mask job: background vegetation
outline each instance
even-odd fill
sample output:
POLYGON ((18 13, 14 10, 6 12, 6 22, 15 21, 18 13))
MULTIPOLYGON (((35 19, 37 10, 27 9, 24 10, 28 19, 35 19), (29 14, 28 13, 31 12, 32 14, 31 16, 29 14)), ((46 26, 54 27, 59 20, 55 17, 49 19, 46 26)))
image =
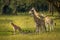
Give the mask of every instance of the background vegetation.
POLYGON ((9 14, 10 15, 10 14, 14 14, 17 15, 18 12, 28 12, 32 7, 35 7, 36 10, 38 11, 51 11, 53 15, 53 12, 52 11, 54 10, 55 11, 57 10, 60 13, 60 1, 59 0, 56 0, 54 1, 54 0, 0 0, 0 14, 9 14), (55 10, 55 9, 57 9, 55 10))

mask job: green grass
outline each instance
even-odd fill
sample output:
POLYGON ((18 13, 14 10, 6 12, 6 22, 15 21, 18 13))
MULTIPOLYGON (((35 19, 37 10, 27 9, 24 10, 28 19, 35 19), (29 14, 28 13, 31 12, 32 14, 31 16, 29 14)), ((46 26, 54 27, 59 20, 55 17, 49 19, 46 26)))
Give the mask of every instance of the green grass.
MULTIPOLYGON (((53 20, 58 24, 55 26, 55 30, 51 32, 38 33, 34 33, 35 27, 35 23, 33 17, 26 15, 20 15, 16 16, 14 15, 6 16, 8 15, 4 15, 2 16, 1 14, 0 19, 0 40, 60 40, 60 19, 53 20), (22 28, 22 29, 24 32, 27 31, 31 31, 33 33, 28 33, 26 34, 20 33, 17 31, 15 35, 13 34, 14 30, 11 24, 10 23, 11 20, 17 25, 22 28)), ((54 16, 53 18, 55 18, 54 16)))

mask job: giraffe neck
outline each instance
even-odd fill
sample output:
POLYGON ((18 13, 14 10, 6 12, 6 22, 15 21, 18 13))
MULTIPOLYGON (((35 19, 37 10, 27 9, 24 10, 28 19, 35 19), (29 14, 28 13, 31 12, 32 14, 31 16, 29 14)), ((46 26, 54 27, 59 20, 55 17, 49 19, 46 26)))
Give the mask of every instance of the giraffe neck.
POLYGON ((35 10, 34 9, 33 16, 35 20, 37 20, 38 12, 35 10))
POLYGON ((38 14, 35 9, 34 12, 33 12, 36 17, 38 14))

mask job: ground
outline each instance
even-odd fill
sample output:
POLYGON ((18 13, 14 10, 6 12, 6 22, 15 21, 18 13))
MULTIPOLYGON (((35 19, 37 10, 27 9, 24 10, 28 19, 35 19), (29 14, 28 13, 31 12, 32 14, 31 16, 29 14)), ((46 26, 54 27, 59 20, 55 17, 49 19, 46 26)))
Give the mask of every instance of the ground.
MULTIPOLYGON (((55 30, 50 32, 36 33, 34 32, 35 28, 35 23, 33 17, 29 15, 16 15, 18 16, 14 15, 9 15, 11 16, 7 15, 9 16, 5 15, 2 15, 4 16, 0 15, 0 40, 60 40, 60 19, 55 19, 54 21, 56 22, 56 26, 55 27, 54 26, 55 30), (11 24, 10 23, 11 19, 12 20, 14 24, 19 25, 17 26, 21 27, 24 32, 26 31, 30 31, 32 33, 19 33, 17 29, 15 36, 13 32, 15 31, 14 30, 11 24)), ((54 19, 56 17, 51 17, 54 19)))

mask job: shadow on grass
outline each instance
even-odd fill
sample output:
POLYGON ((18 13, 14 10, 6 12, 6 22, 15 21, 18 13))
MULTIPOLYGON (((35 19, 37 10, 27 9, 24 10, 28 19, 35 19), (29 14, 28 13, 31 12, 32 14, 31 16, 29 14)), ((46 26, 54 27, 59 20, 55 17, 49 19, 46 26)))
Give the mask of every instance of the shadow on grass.
MULTIPOLYGON (((40 33, 36 33, 35 31, 27 30, 22 30, 22 32, 15 32, 16 33, 14 34, 14 32, 9 31, 10 32, 0 32, 0 36, 4 36, 15 35, 24 34, 31 34, 36 35, 40 33)), ((52 32, 57 33, 60 33, 60 28, 55 28, 55 30, 52 32)), ((44 32, 42 33, 39 34, 46 34, 49 33, 47 34, 53 33, 51 32, 44 32)))

